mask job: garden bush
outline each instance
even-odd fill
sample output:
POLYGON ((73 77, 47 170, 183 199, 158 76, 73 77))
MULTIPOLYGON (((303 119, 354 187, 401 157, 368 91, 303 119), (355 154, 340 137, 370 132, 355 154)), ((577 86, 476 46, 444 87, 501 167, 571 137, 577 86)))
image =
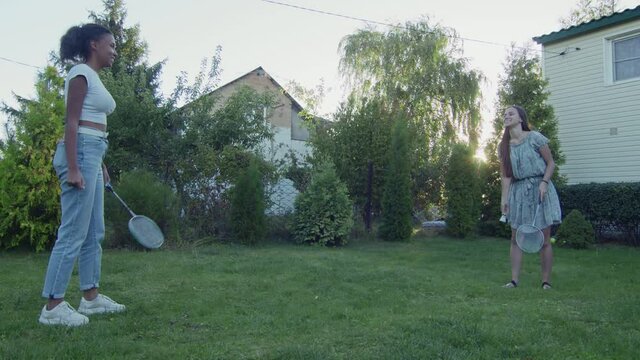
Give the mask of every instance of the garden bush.
POLYGON ((595 242, 595 234, 592 226, 585 218, 580 211, 574 209, 565 217, 556 234, 557 241, 559 246, 580 249, 586 249, 595 242))
POLYGON ((325 161, 317 166, 313 172, 310 183, 306 190, 296 196, 293 229, 295 240, 299 243, 316 244, 324 246, 337 246, 346 244, 348 235, 353 224, 353 205, 347 194, 347 187, 338 177, 332 163, 325 161))
POLYGON ((580 184, 564 186, 558 188, 562 208, 564 213, 571 209, 579 210, 592 225, 599 240, 614 236, 620 238, 623 243, 640 247, 640 199, 640 183, 621 182, 619 183, 600 183, 580 184))
MULTIPOLYGON (((179 225, 179 207, 176 194, 170 187, 159 180, 150 172, 143 170, 135 170, 121 174, 119 182, 114 185, 114 190, 124 200, 134 213, 146 216, 155 221, 165 235, 165 246, 179 244, 181 240, 179 225)), ((105 239, 105 247, 113 247, 120 248, 124 247, 141 248, 129 233, 128 222, 131 217, 129 213, 111 193, 105 193, 105 218, 107 229, 107 235, 105 239)))

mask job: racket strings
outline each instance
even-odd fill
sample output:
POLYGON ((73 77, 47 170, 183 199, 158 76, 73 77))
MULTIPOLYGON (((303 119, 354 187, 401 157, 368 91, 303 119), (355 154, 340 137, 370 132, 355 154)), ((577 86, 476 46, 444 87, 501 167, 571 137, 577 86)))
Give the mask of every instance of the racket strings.
POLYGON ((516 233, 516 241, 519 246, 523 251, 528 252, 535 252, 539 251, 542 246, 544 242, 544 236, 541 230, 531 225, 524 224, 519 227, 516 233))
POLYGON ((164 236, 161 231, 156 224, 152 220, 142 216, 136 216, 130 220, 129 225, 130 231, 135 238, 142 244, 148 247, 155 248, 159 247, 164 241, 164 236))

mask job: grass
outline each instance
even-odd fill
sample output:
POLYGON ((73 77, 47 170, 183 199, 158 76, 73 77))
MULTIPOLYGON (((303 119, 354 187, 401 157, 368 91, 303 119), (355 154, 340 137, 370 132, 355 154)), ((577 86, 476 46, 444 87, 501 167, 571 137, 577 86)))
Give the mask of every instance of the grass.
MULTIPOLYGON (((584 251, 555 248, 554 290, 541 291, 538 257, 526 256, 520 288, 503 290, 500 286, 509 280, 508 244, 505 240, 487 239, 467 241, 438 238, 417 238, 408 243, 356 241, 341 249, 273 244, 252 248, 230 245, 215 245, 189 250, 170 250, 151 252, 107 251, 103 254, 103 292, 128 306, 126 314, 93 316, 88 326, 72 329, 38 325, 37 318, 44 301, 39 296, 49 254, 1 253, 0 261, 0 359, 78 359, 82 358, 173 359, 631 359, 640 355, 639 249, 612 246, 584 251)), ((66 297, 74 307, 80 302, 75 274, 66 297)))

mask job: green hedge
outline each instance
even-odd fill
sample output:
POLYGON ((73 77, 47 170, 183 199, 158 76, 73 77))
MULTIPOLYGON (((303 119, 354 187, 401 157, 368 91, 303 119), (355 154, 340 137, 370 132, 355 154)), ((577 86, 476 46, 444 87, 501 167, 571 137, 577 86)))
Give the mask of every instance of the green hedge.
POLYGON ((588 184, 569 185, 558 188, 563 214, 569 214, 571 210, 578 209, 593 226, 599 241, 608 236, 612 231, 622 233, 623 241, 629 245, 640 246, 640 183, 592 183, 588 184))

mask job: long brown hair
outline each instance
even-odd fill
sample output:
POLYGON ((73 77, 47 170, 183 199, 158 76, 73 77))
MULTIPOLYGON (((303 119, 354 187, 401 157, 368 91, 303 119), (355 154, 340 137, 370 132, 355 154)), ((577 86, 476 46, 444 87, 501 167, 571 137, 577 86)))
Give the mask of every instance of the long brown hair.
MULTIPOLYGON (((509 146, 511 138, 510 137, 509 129, 505 128, 501 141, 499 145, 499 157, 502 164, 503 173, 502 175, 509 178, 513 177, 513 170, 510 157, 510 150, 509 146)), ((521 127, 523 131, 530 131, 528 124, 527 114, 524 108, 518 105, 512 105, 507 108, 514 108, 517 112, 522 121, 521 123, 521 127)))

